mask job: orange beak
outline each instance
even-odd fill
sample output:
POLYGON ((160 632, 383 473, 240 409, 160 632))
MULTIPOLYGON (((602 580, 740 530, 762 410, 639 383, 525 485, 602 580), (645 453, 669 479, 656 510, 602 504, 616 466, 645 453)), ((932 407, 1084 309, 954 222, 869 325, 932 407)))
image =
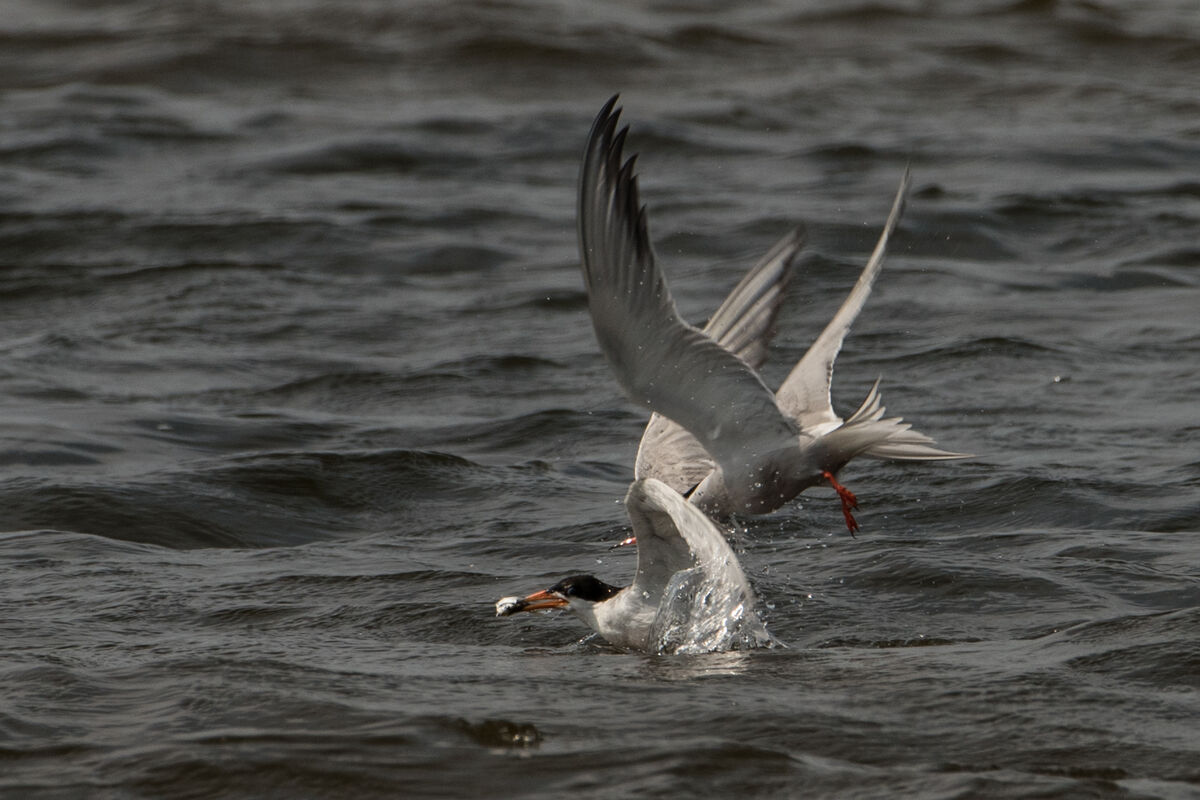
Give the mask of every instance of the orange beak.
POLYGON ((544 590, 526 596, 522 601, 521 611, 532 611, 567 607, 568 601, 560 595, 544 590))

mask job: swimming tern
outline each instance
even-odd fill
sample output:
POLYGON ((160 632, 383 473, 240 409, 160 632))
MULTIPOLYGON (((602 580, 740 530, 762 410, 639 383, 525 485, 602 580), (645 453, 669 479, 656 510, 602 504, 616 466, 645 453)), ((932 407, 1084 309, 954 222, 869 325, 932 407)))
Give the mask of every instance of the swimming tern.
MULTIPOLYGON (((761 346, 744 340, 764 337, 774 319, 778 298, 756 305, 755 292, 734 293, 714 318, 720 324, 703 332, 681 319, 649 241, 646 207, 641 204, 634 168, 636 157, 623 158, 628 127, 617 129, 620 112, 614 95, 596 117, 585 148, 579 187, 578 233, 591 319, 602 351, 627 395, 654 413, 640 444, 634 475, 659 478, 688 496, 690 501, 712 515, 770 513, 809 487, 828 482, 838 493, 849 532, 859 529, 852 514, 858 499, 835 479, 839 470, 855 457, 919 461, 958 459, 970 456, 934 448, 932 440, 897 417, 885 418, 877 380, 858 409, 845 421, 832 410, 831 384, 834 361, 883 264, 888 242, 900 218, 911 181, 907 169, 875 249, 844 303, 774 394, 765 386, 745 348, 761 346)), ((799 234, 789 234, 773 251, 778 270, 788 271, 801 245, 799 234)), ((762 271, 764 287, 775 282, 770 268, 762 271)))
POLYGON ((754 594, 721 529, 699 509, 660 480, 646 479, 634 482, 624 500, 638 542, 636 575, 629 587, 616 587, 588 574, 567 577, 547 589, 522 597, 505 597, 496 603, 497 616, 508 616, 524 611, 565 608, 575 613, 604 639, 617 647, 654 652, 705 652, 775 644, 754 611, 754 594))

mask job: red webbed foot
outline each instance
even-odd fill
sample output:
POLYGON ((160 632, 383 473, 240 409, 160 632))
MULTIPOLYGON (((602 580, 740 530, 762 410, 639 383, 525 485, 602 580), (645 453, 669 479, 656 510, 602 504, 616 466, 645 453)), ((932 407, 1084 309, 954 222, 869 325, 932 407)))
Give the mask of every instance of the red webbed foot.
POLYGON ((821 473, 838 494, 841 501, 844 518, 849 531, 852 537, 859 528, 858 524, 851 513, 858 505, 856 496, 848 489, 839 483, 830 471, 826 470, 821 473))

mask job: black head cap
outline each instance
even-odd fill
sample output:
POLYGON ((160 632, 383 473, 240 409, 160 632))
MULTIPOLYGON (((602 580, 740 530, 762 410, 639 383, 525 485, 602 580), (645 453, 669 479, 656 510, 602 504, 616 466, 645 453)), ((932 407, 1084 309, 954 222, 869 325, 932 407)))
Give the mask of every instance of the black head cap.
POLYGON ((569 598, 577 598, 592 602, 601 602, 609 599, 621 591, 621 588, 610 585, 590 575, 576 575, 562 579, 547 591, 569 598))

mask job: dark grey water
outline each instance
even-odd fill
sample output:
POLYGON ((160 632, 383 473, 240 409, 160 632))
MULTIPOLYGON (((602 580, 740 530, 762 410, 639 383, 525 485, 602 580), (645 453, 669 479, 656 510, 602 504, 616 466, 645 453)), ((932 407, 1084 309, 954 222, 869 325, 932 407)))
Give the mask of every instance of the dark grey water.
POLYGON ((586 797, 1200 797, 1200 14, 1193 1, 776 3, 731 10, 709 3, 86 2, 14 0, 0 18, 0 796, 17 798, 586 797), (817 491, 772 516, 745 521, 735 540, 772 630, 790 649, 699 657, 631 656, 588 639, 573 617, 494 619, 491 602, 581 570, 624 581, 635 554, 606 548, 625 533, 622 498, 645 416, 622 399, 593 341, 576 261, 573 210, 578 157, 593 114, 620 90, 659 251, 683 312, 700 322, 758 255, 795 222, 813 241, 785 309, 766 377, 777 382, 832 313, 864 262, 906 163, 916 187, 889 263, 837 366, 835 407, 852 410, 878 374, 888 406, 973 462, 924 466, 854 463, 841 476, 862 500, 860 536, 846 537, 835 498, 817 491))

